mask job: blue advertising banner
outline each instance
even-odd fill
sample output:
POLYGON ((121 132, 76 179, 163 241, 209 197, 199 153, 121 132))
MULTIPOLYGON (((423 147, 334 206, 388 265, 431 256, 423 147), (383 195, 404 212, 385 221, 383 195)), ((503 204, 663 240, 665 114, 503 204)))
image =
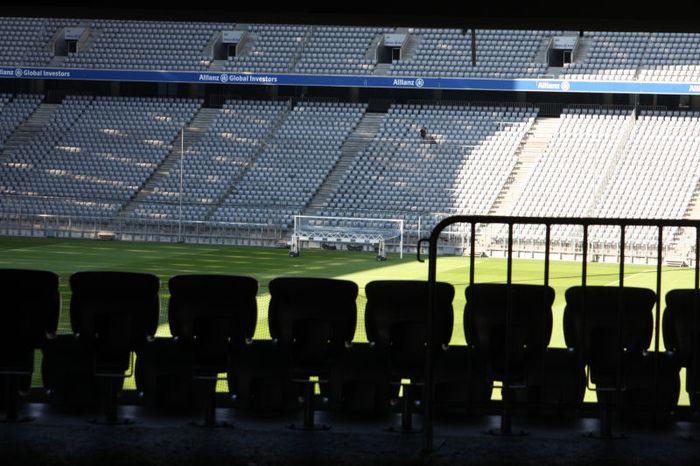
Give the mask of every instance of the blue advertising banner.
POLYGON ((509 91, 580 93, 604 93, 700 95, 700 83, 672 83, 629 81, 564 80, 560 79, 499 79, 477 78, 440 78, 332 75, 304 74, 272 74, 250 73, 162 71, 77 69, 73 68, 22 68, 0 67, 0 78, 15 79, 46 79, 189 83, 204 83, 234 85, 267 85, 386 88, 509 91))

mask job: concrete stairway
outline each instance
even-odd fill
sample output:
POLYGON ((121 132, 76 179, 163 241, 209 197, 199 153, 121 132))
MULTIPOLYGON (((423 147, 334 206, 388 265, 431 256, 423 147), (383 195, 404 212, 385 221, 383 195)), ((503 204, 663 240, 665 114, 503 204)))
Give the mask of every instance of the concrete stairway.
POLYGON ((343 175, 348 169, 359 153, 367 147, 375 137, 386 114, 367 112, 360 121, 355 129, 348 137, 341 148, 341 156, 320 187, 312 199, 301 214, 305 215, 313 215, 322 208, 336 189, 343 175))
POLYGON ((201 108, 185 129, 183 141, 181 145, 180 134, 173 142, 173 146, 170 152, 164 159, 159 166, 145 182, 133 198, 117 213, 116 218, 128 218, 132 214, 136 207, 145 201, 162 178, 168 175, 171 171, 179 169, 179 164, 182 154, 182 148, 186 152, 188 148, 196 144, 204 135, 211 126, 221 109, 214 108, 201 108))
POLYGON ((227 190, 223 194, 215 203, 214 202, 204 216, 204 219, 209 220, 216 211, 236 188, 251 166, 254 165, 257 159, 266 149, 268 145, 291 112, 292 107, 290 103, 286 111, 280 113, 280 114, 270 129, 261 140, 257 149, 247 162, 245 167, 237 177, 231 180, 227 190))
MULTIPOLYGON (((686 227, 678 229, 671 240, 665 260, 666 265, 688 265, 690 259, 693 254, 693 248, 696 242, 695 234, 695 229, 686 227)), ((683 216, 683 220, 700 219, 700 181, 695 189, 683 216)), ((668 234, 665 230, 664 237, 668 234)))
POLYGON ((516 152, 518 159, 507 181, 504 185, 489 211, 489 215, 508 215, 514 203, 520 196, 533 170, 541 156, 545 153, 550 141, 558 126, 560 119, 555 117, 538 117, 526 135, 521 142, 516 152))
POLYGON ((50 120, 59 104, 41 104, 12 134, 6 141, 3 147, 2 153, 0 155, 0 163, 9 159, 15 151, 28 144, 38 135, 42 132, 50 120))

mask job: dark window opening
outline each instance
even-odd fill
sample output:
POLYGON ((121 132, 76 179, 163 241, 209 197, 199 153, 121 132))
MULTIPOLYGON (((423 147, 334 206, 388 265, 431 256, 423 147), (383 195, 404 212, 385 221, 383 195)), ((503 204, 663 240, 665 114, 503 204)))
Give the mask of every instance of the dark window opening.
POLYGON ((549 67, 561 67, 572 62, 572 50, 568 49, 556 49, 550 50, 549 57, 549 67))

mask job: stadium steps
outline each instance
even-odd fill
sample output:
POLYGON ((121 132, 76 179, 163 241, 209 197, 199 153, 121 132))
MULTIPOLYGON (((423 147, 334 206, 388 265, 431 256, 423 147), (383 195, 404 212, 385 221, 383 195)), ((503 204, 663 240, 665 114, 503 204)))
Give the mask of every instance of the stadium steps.
POLYGON ((12 154, 20 148, 28 144, 43 131, 60 104, 48 104, 44 103, 39 106, 12 134, 5 142, 0 158, 0 162, 3 162, 11 157, 12 154))
POLYGON ((295 71, 300 60, 306 47, 309 43, 314 32, 317 28, 312 26, 307 29, 301 42, 292 59, 292 61, 288 69, 289 72, 293 72, 295 71))
POLYGON ((392 66, 390 64, 382 63, 377 63, 375 66, 373 73, 374 75, 378 75, 387 76, 389 75, 390 66, 392 66))
POLYGON ((223 69, 223 65, 227 60, 213 60, 214 54, 214 46, 217 42, 222 32, 218 31, 213 33, 207 42, 202 49, 202 55, 212 58, 208 70, 213 71, 218 71, 223 69))
POLYGON ((538 117, 535 121, 526 135, 521 141, 516 152, 518 159, 508 179, 501 190, 489 211, 489 215, 505 215, 509 214, 515 201, 519 198, 535 166, 546 151, 552 137, 556 132, 560 122, 558 117, 538 117))
MULTIPOLYGON (((681 261, 686 264, 690 264, 688 260, 693 254, 693 249, 695 245, 695 228, 679 228, 674 234, 670 243, 665 261, 666 265, 672 266, 681 261)), ((700 181, 699 181, 689 202, 683 217, 684 220, 696 219, 700 219, 700 181)))
POLYGON ((67 57, 65 56, 54 56, 50 61, 48 64, 48 67, 59 67, 63 66, 65 62, 67 57))
POLYGON ((623 156, 627 143, 632 139, 632 135, 635 129, 636 119, 633 112, 627 119, 625 131, 615 147, 615 152, 606 164, 608 165, 600 168, 605 171, 603 176, 599 178, 598 184, 593 194, 592 199, 585 215, 591 217, 598 216, 598 208, 607 187, 614 173, 619 161, 623 156))
POLYGON ((404 31, 400 31, 400 32, 408 34, 407 41, 403 49, 402 54, 402 60, 409 60, 414 58, 416 52, 419 47, 422 40, 421 36, 415 34, 409 33, 407 29, 404 31))
POLYGON ((173 142, 173 146, 170 152, 164 159, 159 166, 144 183, 141 188, 131 200, 123 206, 121 210, 116 214, 115 218, 128 218, 133 212, 136 207, 144 202, 151 193, 160 180, 169 174, 171 170, 177 170, 182 153, 181 148, 186 152, 188 148, 194 146, 204 135, 211 126, 216 117, 221 110, 216 108, 200 108, 196 115, 185 129, 185 135, 183 143, 181 144, 179 135, 173 142))
POLYGON ((80 44, 80 52, 89 51, 93 46, 99 39, 102 34, 102 31, 96 30, 91 28, 91 23, 84 27, 90 28, 88 36, 85 41, 80 44))
POLYGON ((258 148, 250 158, 246 164, 246 168, 235 178, 231 180, 229 186, 216 202, 212 203, 209 209, 203 217, 205 221, 210 221, 213 214, 221 207, 223 203, 237 187, 252 165, 254 165, 257 159, 267 148, 268 142, 272 140, 274 136, 287 118, 292 110, 292 106, 290 102, 286 111, 280 113, 276 121, 265 136, 261 138, 261 142, 258 148))
POLYGON ((208 70, 211 71, 222 71, 224 68, 224 66, 227 62, 227 60, 212 60, 209 66, 208 70))
POLYGON ((579 45, 576 54, 573 58, 572 63, 577 63, 575 64, 583 63, 584 59, 587 55, 591 47, 591 38, 583 36, 585 37, 579 37, 578 43, 579 45))
POLYGON ((385 113, 376 113, 366 112, 354 131, 350 134, 341 147, 341 156, 301 215, 314 215, 316 211, 322 209, 332 194, 336 189, 341 179, 357 156, 369 145, 379 131, 380 126, 386 115, 385 113))
POLYGON ((383 33, 379 33, 375 35, 370 46, 367 50, 364 57, 367 60, 372 60, 376 62, 377 56, 376 52, 379 45, 383 37, 383 33))
POLYGON ((537 51, 533 60, 536 63, 548 63, 548 54, 550 47, 551 37, 546 37, 542 39, 537 51))

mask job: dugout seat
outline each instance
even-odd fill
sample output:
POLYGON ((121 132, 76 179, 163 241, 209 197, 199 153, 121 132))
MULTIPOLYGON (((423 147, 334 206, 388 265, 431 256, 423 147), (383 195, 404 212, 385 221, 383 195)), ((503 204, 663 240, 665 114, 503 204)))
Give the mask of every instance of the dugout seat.
MULTIPOLYGON (((70 306, 70 319, 74 336, 65 338, 64 343, 51 348, 52 352, 44 362, 44 372, 47 376, 47 388, 53 392, 82 390, 82 377, 75 380, 64 378, 72 372, 84 375, 87 363, 104 409, 106 423, 111 424, 117 423, 117 397, 122 388, 127 369, 131 366, 131 353, 140 351, 157 331, 159 311, 159 279, 154 275, 141 272, 76 272, 69 278, 72 294, 70 306), (78 357, 75 368, 70 368, 72 361, 71 354, 78 357)), ((64 399, 70 395, 58 393, 64 399)))
POLYGON ((566 349, 548 347, 551 337, 553 321, 552 310, 555 294, 551 287, 542 285, 485 283, 471 285, 465 289, 466 302, 463 321, 466 340, 474 350, 475 357, 484 364, 493 379, 502 381, 502 395, 504 410, 502 427, 509 429, 510 408, 516 401, 532 409, 547 407, 570 408, 583 401, 585 378, 583 367, 576 364, 576 358, 566 349), (509 292, 511 306, 509 310, 509 292))
POLYGON ((169 282, 170 297, 168 317, 171 333, 178 351, 189 355, 185 362, 191 367, 191 376, 202 390, 206 400, 205 405, 204 425, 212 426, 216 424, 215 397, 218 374, 227 373, 231 365, 246 344, 246 340, 252 339, 257 321, 257 303, 256 298, 258 283, 254 278, 242 276, 216 275, 180 275, 171 278, 169 282))
POLYGON ((667 292, 666 297, 666 307, 664 311, 662 325, 665 348, 672 353, 678 367, 686 367, 686 390, 689 395, 691 405, 694 410, 700 410, 700 382, 698 372, 700 368, 700 310, 700 290, 688 289, 678 289, 667 292))
POLYGON ((0 295, 2 299, 0 306, 0 370, 0 406, 5 409, 7 421, 18 421, 18 396, 20 391, 26 391, 30 388, 34 365, 35 349, 43 349, 48 339, 54 337, 57 329, 60 310, 59 278, 55 273, 35 270, 0 269, 0 295))
POLYGON ((632 287, 576 286, 566 290, 566 305, 564 313, 564 332, 567 345, 577 351, 583 363, 588 366, 590 381, 595 384, 598 401, 602 408, 601 435, 608 438, 612 433, 612 414, 616 411, 626 414, 642 414, 642 410, 651 410, 661 413, 670 412, 677 403, 679 387, 678 373, 672 370, 671 361, 666 354, 646 351, 650 344, 653 330, 652 310, 656 301, 656 295, 652 290, 632 287), (654 406, 650 406, 645 400, 654 399, 654 406))
POLYGON ((358 291, 357 285, 350 281, 324 278, 280 277, 269 282, 270 299, 268 316, 270 335, 276 342, 288 368, 289 380, 303 384, 304 416, 302 429, 316 429, 314 417, 315 406, 314 383, 310 377, 318 377, 322 392, 328 394, 327 382, 332 368, 340 359, 352 341, 355 333, 357 315, 356 302, 358 291))

